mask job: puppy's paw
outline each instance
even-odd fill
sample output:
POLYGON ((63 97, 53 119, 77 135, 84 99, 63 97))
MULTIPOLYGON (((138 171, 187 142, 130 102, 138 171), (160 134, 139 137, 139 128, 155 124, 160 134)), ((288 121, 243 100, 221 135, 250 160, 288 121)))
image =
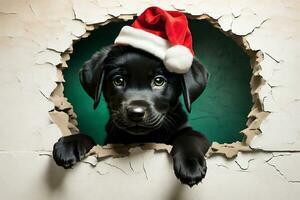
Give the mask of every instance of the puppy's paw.
POLYGON ((81 134, 77 134, 79 135, 73 135, 60 138, 54 145, 53 150, 53 157, 57 165, 60 166, 64 167, 65 169, 70 168, 77 162, 81 160, 85 155, 94 145, 94 144, 93 140, 89 141, 90 139, 91 138, 84 139, 85 136, 82 137, 81 134))
POLYGON ((204 157, 199 155, 199 157, 191 157, 179 155, 175 155, 173 159, 174 163, 174 171, 176 176, 181 182, 181 183, 189 185, 191 187, 196 184, 197 184, 205 177, 207 169, 206 164, 205 158, 204 157))

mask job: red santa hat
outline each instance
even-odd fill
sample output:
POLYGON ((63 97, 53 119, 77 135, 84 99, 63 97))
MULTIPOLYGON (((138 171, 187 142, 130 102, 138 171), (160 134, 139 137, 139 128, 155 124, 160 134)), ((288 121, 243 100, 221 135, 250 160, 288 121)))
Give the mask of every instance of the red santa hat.
POLYGON ((137 18, 131 26, 124 26, 115 40, 115 44, 129 45, 136 48, 141 49, 161 59, 168 71, 181 74, 185 73, 188 71, 192 64, 194 53, 192 46, 192 36, 188 26, 188 22, 186 17, 183 13, 176 11, 166 11, 156 7, 149 7, 139 16, 137 18))

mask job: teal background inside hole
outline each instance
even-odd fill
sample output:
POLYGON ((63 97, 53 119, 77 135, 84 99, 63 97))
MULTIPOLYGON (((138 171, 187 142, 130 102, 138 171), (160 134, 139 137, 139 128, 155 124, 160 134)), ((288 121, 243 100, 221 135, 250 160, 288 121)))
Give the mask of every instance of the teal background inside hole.
MULTIPOLYGON (((210 141, 216 141, 222 143, 230 143, 236 141, 242 140, 242 135, 238 132, 246 127, 247 116, 251 109, 252 103, 249 84, 252 73, 250 65, 250 59, 234 41, 226 36, 208 22, 204 20, 190 20, 189 24, 193 37, 193 45, 196 55, 208 70, 210 75, 208 86, 202 95, 192 104, 192 111, 189 117, 189 122, 193 128, 202 132, 207 136, 210 141)), ((105 125, 108 119, 108 112, 103 97, 97 110, 93 110, 93 101, 84 91, 81 86, 79 81, 78 72, 86 60, 90 59, 93 53, 105 46, 112 44, 122 27, 132 23, 132 21, 127 22, 113 22, 108 24, 93 31, 89 37, 82 39, 74 45, 74 51, 68 63, 68 67, 64 72, 64 77, 66 81, 64 93, 74 107, 74 109, 78 117, 79 128, 82 133, 89 135, 94 138, 97 143, 103 144, 105 136, 105 125)))

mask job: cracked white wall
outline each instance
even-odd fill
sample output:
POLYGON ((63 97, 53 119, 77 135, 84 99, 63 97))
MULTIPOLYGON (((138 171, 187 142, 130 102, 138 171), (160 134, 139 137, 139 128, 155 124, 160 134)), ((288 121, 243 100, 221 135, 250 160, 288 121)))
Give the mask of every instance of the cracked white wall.
MULTIPOLYGON (((227 0, 221 1, 213 0, 171 1, 87 0, 57 0, 53 1, 37 0, 0 0, 0 81, 1 85, 0 108, 1 112, 0 125, 0 189, 0 199, 144 199, 297 199, 300 194, 299 176, 300 160, 300 111, 299 60, 300 5, 299 1, 259 0, 227 0), (203 183, 191 189, 179 183, 173 173, 172 164, 166 153, 156 153, 152 150, 131 149, 130 157, 120 158, 110 158, 96 163, 94 157, 89 157, 71 170, 66 170, 56 167, 52 160, 51 153, 53 143, 63 134, 69 134, 69 129, 75 130, 74 124, 76 118, 71 106, 63 98, 63 77, 60 69, 67 67, 65 62, 69 57, 73 41, 89 36, 87 32, 93 30, 93 25, 106 23, 114 17, 130 18, 134 15, 141 13, 147 6, 156 5, 166 9, 178 9, 195 16, 208 15, 216 20, 223 31, 230 31, 238 36, 242 36, 249 49, 261 51, 263 58, 255 72, 264 78, 264 82, 256 91, 264 111, 269 112, 265 119, 258 122, 261 133, 254 137, 249 146, 260 151, 239 153, 237 157, 229 160, 221 156, 214 156, 208 159, 208 173, 203 183), (58 112, 53 114, 66 121, 59 127, 53 122, 57 119, 47 113, 55 107, 58 112), (66 114, 59 111, 67 109, 70 113, 66 114), (56 99, 51 96, 55 88, 56 99)), ((258 115, 255 111, 251 115, 258 115)))

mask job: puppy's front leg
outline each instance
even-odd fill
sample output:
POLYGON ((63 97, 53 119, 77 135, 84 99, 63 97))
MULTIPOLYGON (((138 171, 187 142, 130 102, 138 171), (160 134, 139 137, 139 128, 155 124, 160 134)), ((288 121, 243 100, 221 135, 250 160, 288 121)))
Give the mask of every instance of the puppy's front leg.
POLYGON ((207 139, 201 133, 194 131, 192 128, 188 127, 183 129, 182 129, 178 135, 174 140, 172 149, 171 154, 173 158, 174 170, 176 176, 181 182, 190 186, 191 187, 196 184, 197 184, 205 177, 206 171, 206 166, 205 155, 210 145, 207 139))
POLYGON ((65 168, 69 168, 73 166, 76 162, 80 161, 91 148, 96 144, 92 138, 86 135, 82 134, 77 134, 73 135, 62 137, 54 144, 53 151, 53 157, 57 165, 61 166, 65 168))

